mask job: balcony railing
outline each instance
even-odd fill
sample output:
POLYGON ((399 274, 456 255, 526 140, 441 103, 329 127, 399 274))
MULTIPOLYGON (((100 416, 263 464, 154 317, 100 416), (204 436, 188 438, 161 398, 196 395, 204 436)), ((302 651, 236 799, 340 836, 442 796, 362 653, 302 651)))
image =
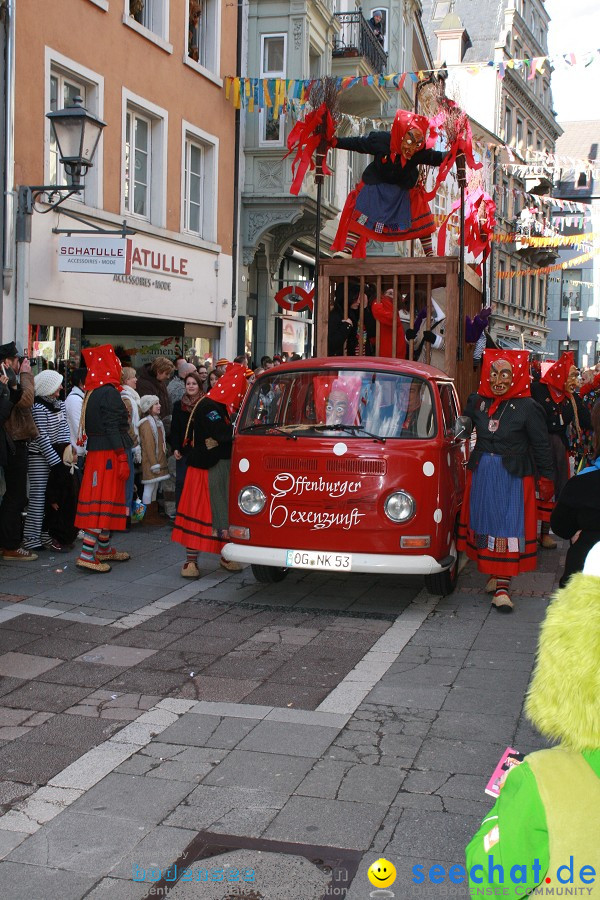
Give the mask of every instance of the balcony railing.
POLYGON ((341 27, 340 33, 334 38, 333 53, 333 58, 348 57, 365 57, 375 73, 380 74, 384 73, 387 65, 387 55, 369 24, 360 11, 340 12, 334 14, 341 27))

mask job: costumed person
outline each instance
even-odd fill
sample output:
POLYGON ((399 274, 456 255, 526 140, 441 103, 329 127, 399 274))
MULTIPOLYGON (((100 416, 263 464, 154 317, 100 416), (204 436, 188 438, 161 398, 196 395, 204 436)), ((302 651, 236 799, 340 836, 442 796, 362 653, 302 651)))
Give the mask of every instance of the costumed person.
POLYGON ((135 486, 135 465, 141 464, 141 447, 139 439, 140 405, 140 397, 136 390, 137 384, 137 373, 133 367, 123 367, 121 375, 121 399, 127 409, 129 425, 129 434, 133 446, 127 451, 130 468, 130 474, 126 484, 127 530, 131 527, 135 486))
POLYGON ((62 464, 51 467, 46 489, 44 527, 50 537, 49 549, 71 548, 77 537, 78 530, 74 525, 82 476, 82 470, 78 465, 78 458, 73 445, 57 443, 54 448, 61 458, 62 464))
POLYGON ((158 485, 169 478, 166 449, 166 439, 164 426, 160 417, 161 405, 157 395, 146 395, 140 399, 140 412, 142 417, 139 424, 139 433, 141 449, 142 475, 143 492, 142 501, 146 509, 144 520, 148 525, 162 526, 164 522, 159 516, 157 499, 158 485))
MULTIPOLYGON (((172 534, 172 540, 186 547, 186 560, 180 573, 184 577, 199 577, 198 552, 220 553, 228 538, 228 502, 229 472, 233 431, 231 417, 240 407, 247 389, 246 368, 239 364, 230 364, 215 386, 191 409, 183 445, 188 448, 185 479, 172 534)), ((220 565, 229 571, 240 571, 241 565, 221 559, 220 565)))
POLYGON ((592 409, 593 460, 590 466, 583 469, 574 477, 569 480, 561 492, 552 511, 550 523, 555 534, 571 541, 566 556, 565 567, 560 582, 562 588, 574 573, 581 571, 587 554, 594 544, 600 541, 600 400, 592 409))
POLYGON ((126 484, 130 470, 127 452, 132 447, 127 410, 120 397, 122 366, 111 344, 82 350, 88 371, 85 384, 85 394, 78 444, 87 440, 87 456, 79 496, 75 526, 84 531, 82 549, 76 564, 79 568, 94 572, 105 573, 111 570, 110 562, 130 560, 126 551, 118 551, 111 546, 111 531, 125 531, 127 523, 126 484))
MULTIPOLYGON (((543 410, 549 435, 553 461, 554 499, 558 497, 570 477, 569 452, 570 448, 568 434, 569 426, 573 425, 577 435, 581 437, 581 429, 591 427, 590 414, 575 392, 578 385, 579 372, 574 363, 574 357, 572 351, 567 351, 543 373, 539 381, 532 382, 531 395, 543 410)), ((545 549, 555 549, 558 545, 550 536, 550 517, 554 503, 552 498, 540 498, 539 513, 541 528, 539 543, 545 549)))
POLYGON ((72 373, 72 388, 65 400, 65 411, 70 432, 71 438, 71 444, 76 448, 77 458, 77 462, 80 468, 83 468, 85 456, 85 447, 77 446, 77 440, 84 396, 84 388, 87 372, 85 368, 75 368, 72 373))
POLYGON ((436 228, 423 185, 419 181, 419 166, 440 167, 447 154, 427 147, 430 124, 427 117, 404 110, 398 110, 390 131, 373 131, 363 137, 333 137, 331 145, 339 149, 373 155, 374 159, 366 168, 358 185, 348 196, 332 248, 339 256, 365 258, 367 240, 391 242, 420 239, 426 256, 434 256, 431 236, 436 228))
POLYGON ((511 873, 510 896, 518 900, 531 894, 539 884, 543 893, 547 882, 550 891, 600 899, 600 842, 598 838, 598 811, 600 804, 600 683, 598 663, 600 652, 600 547, 598 542, 589 553, 582 572, 574 575, 551 601, 540 632, 535 670, 525 704, 526 715, 544 737, 558 746, 528 754, 520 764, 511 768, 495 804, 466 848, 466 869, 470 876, 470 892, 473 897, 485 894, 506 893, 505 881, 511 873))
POLYGON ((182 397, 174 403, 172 417, 170 443, 173 449, 176 462, 176 506, 178 506, 181 496, 185 479, 187 449, 184 445, 184 441, 187 425, 191 411, 204 395, 202 380, 197 372, 192 372, 185 377, 184 382, 185 391, 182 397))
POLYGON ((381 298, 374 300, 370 307, 373 317, 379 324, 379 356, 400 359, 405 359, 407 350, 404 328, 400 311, 397 311, 395 354, 393 344, 393 322, 394 318, 393 305, 393 289, 388 289, 381 298))
POLYGON ((31 409, 35 400, 34 378, 28 358, 21 359, 15 342, 0 345, 0 374, 6 381, 12 409, 4 408, 8 416, 3 425, 7 443, 6 459, 3 464, 5 484, 5 491, 0 504, 0 544, 2 559, 6 561, 31 562, 37 560, 37 554, 21 546, 23 526, 22 514, 27 503, 28 442, 37 437, 38 431, 33 419, 31 409))
POLYGON ((24 548, 35 551, 45 548, 58 552, 65 552, 68 548, 49 535, 44 520, 46 487, 52 467, 62 467, 62 453, 57 452, 57 445, 70 445, 70 433, 65 411, 65 404, 59 397, 63 382, 63 376, 55 370, 48 369, 37 374, 34 379, 35 391, 35 402, 32 408, 32 415, 39 435, 29 443, 28 479, 29 485, 29 496, 24 529, 24 548))
POLYGON ((460 514, 458 548, 477 563, 478 570, 490 576, 485 591, 493 594, 492 604, 498 611, 509 612, 514 608, 509 592, 511 577, 537 568, 537 512, 534 475, 538 477, 540 496, 552 496, 552 460, 544 417, 538 405, 530 396, 528 351, 485 350, 478 392, 470 395, 464 412, 472 421, 477 433, 476 445, 469 458, 465 494, 460 514))
POLYGON ((360 319, 360 303, 366 311, 367 297, 366 292, 361 294, 360 285, 354 282, 348 282, 348 297, 347 308, 348 314, 344 318, 344 282, 336 284, 334 303, 328 318, 328 356, 355 356, 359 347, 358 330, 360 319))
MULTIPOLYGON (((593 465, 597 455, 595 448, 592 428, 585 426, 580 421, 581 435, 571 433, 572 441, 572 449, 574 453, 576 472, 588 465, 593 465)), ((587 370, 587 376, 579 391, 579 399, 591 415, 593 409, 596 403, 600 398, 600 373, 593 370, 587 370)))

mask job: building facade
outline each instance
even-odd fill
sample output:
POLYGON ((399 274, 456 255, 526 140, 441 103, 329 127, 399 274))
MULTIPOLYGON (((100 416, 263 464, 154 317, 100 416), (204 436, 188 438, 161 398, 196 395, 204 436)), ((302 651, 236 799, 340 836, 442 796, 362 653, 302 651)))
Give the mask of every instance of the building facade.
POLYGON ((2 341, 15 338, 54 365, 64 360, 77 365, 82 347, 107 342, 121 346, 136 366, 163 353, 172 356, 182 352, 210 359, 234 352, 232 282, 235 116, 224 96, 222 76, 235 70, 237 10, 223 0, 56 0, 40 28, 40 4, 34 0, 7 0, 6 38, 10 46, 6 91, 7 119, 12 108, 14 127, 5 140, 7 197, 2 306, 2 341), (13 209, 20 186, 66 184, 45 113, 71 105, 78 95, 87 109, 107 123, 83 192, 52 211, 42 198, 31 215, 13 209), (53 230, 97 228, 113 231, 124 223, 132 232, 130 275, 101 275, 59 272, 57 262, 60 235, 53 230), (73 221, 67 214, 72 212, 87 224, 73 221))
POLYGON ((507 347, 526 347, 535 352, 543 352, 548 331, 546 320, 547 276, 536 272, 554 261, 557 255, 552 248, 534 249, 518 237, 552 232, 548 206, 546 216, 540 197, 549 193, 552 185, 552 170, 546 162, 561 131, 552 108, 549 64, 540 67, 522 62, 543 57, 547 54, 547 36, 549 17, 542 0, 439 0, 423 0, 423 20, 435 57, 449 66, 447 95, 457 100, 489 132, 499 136, 508 149, 493 152, 493 186, 500 240, 494 243, 489 266, 489 294, 494 310, 491 331, 498 343, 507 347), (502 64, 502 79, 494 66, 486 66, 489 60, 502 64))
POLYGON ((588 242, 560 249, 558 263, 569 263, 568 267, 549 276, 548 302, 548 348, 555 360, 565 348, 572 350, 579 367, 590 367, 600 362, 600 257, 593 253, 600 227, 600 120, 562 123, 563 133, 556 143, 555 184, 553 195, 557 200, 570 202, 555 205, 553 213, 555 221, 561 222, 560 234, 569 235, 595 234, 588 242), (594 254, 576 264, 570 262, 590 253, 594 254))
MULTIPOLYGON (((263 355, 284 351, 310 356, 314 342, 314 325, 311 310, 293 311, 278 306, 274 296, 285 287, 312 290, 315 274, 317 188, 309 172, 297 197, 290 194, 292 157, 284 158, 287 136, 296 119, 291 115, 274 118, 270 109, 243 116, 242 135, 244 157, 241 193, 239 307, 239 350, 246 349, 258 363, 263 355)), ((427 68, 429 58, 425 36, 419 20, 421 7, 419 0, 374 4, 365 9, 345 0, 285 0, 268 2, 249 1, 243 41, 244 55, 241 74, 266 78, 311 79, 331 75, 335 77, 380 75, 405 69, 427 68), (377 39, 369 22, 377 11, 381 13, 383 41, 377 39)), ((398 107, 411 108, 414 101, 412 81, 399 90, 389 91, 370 83, 339 93, 340 134, 361 133, 384 125, 398 107)), ((347 195, 357 182, 368 158, 334 149, 327 158, 334 175, 326 177, 322 190, 321 254, 326 257, 347 195)))

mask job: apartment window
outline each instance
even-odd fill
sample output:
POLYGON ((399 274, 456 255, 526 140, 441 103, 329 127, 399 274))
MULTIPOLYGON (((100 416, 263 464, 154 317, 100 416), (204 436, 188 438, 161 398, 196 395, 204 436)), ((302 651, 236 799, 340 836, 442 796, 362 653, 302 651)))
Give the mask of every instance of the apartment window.
MULTIPOLYGON (((261 78, 284 78, 286 71, 286 34, 261 35, 261 78)), ((259 119, 260 135, 259 144, 265 146, 283 146, 285 131, 285 117, 280 115, 275 120, 273 107, 267 107, 261 111, 259 119)))
POLYGON ((333 205, 335 201, 336 187, 336 176, 337 154, 336 150, 332 148, 327 155, 327 164, 332 174, 328 176, 324 176, 324 200, 331 205, 333 205))
POLYGON ((123 157, 123 212, 149 221, 156 226, 164 227, 166 206, 166 150, 167 112, 131 94, 124 89, 124 108, 123 131, 124 136, 123 157))
POLYGON ((527 148, 525 148, 529 151, 533 149, 534 141, 533 136, 533 132, 530 128, 527 131, 527 148))
MULTIPOLYGON (((76 97, 81 97, 83 106, 87 108, 86 86, 80 81, 67 75, 54 71, 50 77, 50 110, 54 111, 72 105, 76 97)), ((49 162, 49 183, 63 185, 68 184, 68 177, 58 158, 58 147, 52 131, 50 129, 49 162)), ((80 194, 78 199, 84 199, 80 194)))
POLYGON ((161 38, 168 40, 168 28, 169 6, 168 0, 127 0, 129 16, 136 22, 144 28, 161 38))
MULTIPOLYGON (((498 277, 498 287, 497 291, 498 299, 501 303, 505 301, 505 279, 502 277, 498 277)), ((498 266, 499 275, 503 275, 506 271, 506 266, 504 260, 500 260, 498 266)))
POLYGON ((523 122, 520 118, 517 117, 516 124, 516 145, 518 150, 523 150, 523 135, 524 131, 523 122))
POLYGON ((580 171, 578 175, 576 186, 578 188, 587 188, 590 183, 590 176, 588 172, 584 171, 580 171))
POLYGON ((219 67, 219 59, 218 50, 219 46, 220 12, 220 7, 216 0, 188 0, 188 40, 186 61, 192 61, 197 63, 203 68, 218 75, 219 67))
POLYGON ((511 108, 507 105, 505 108, 504 127, 504 137, 505 143, 509 143, 512 139, 513 134, 512 127, 513 112, 511 108))
POLYGON ((536 312, 536 276, 530 274, 529 279, 529 307, 532 312, 536 312))
POLYGON ((150 119, 134 111, 128 111, 126 117, 125 162, 125 183, 124 187, 125 207, 126 211, 150 219, 151 150, 151 137, 152 129, 150 119))
POLYGON ((510 196, 509 189, 509 183, 507 179, 503 179, 502 196, 502 215, 505 219, 509 219, 509 213, 510 209, 509 200, 510 196))
POLYGON ((450 0, 436 0, 434 5, 433 20, 440 20, 444 18, 450 12, 451 4, 450 0))
MULTIPOLYGON (((73 104, 75 97, 80 96, 86 109, 103 119, 103 77, 46 46, 45 51, 46 90, 44 104, 45 108, 54 111, 73 104)), ((93 165, 86 174, 84 180, 85 187, 82 193, 73 195, 72 199, 97 207, 102 205, 103 155, 103 143, 100 139, 93 165)), ((58 149, 48 120, 45 121, 45 141, 46 153, 44 171, 44 183, 66 185, 68 181, 65 171, 58 158, 58 149)))
POLYGON ((217 164, 218 156, 218 139, 204 133, 188 123, 183 123, 183 139, 182 194, 183 198, 182 213, 182 230, 188 232, 208 241, 216 242, 216 212, 215 199, 218 194, 216 187, 218 180, 217 164))

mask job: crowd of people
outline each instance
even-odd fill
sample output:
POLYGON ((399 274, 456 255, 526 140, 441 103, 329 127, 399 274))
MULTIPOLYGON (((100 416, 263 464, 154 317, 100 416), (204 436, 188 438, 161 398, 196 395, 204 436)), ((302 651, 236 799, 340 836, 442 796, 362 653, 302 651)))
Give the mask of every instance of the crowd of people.
MULTIPOLYGON (((228 482, 234 418, 248 388, 258 374, 280 365, 284 358, 263 356, 259 368, 249 369, 247 356, 217 360, 212 371, 204 364, 160 356, 136 369, 122 363, 111 345, 83 350, 85 366, 72 371, 72 386, 64 400, 63 376, 51 367, 33 375, 29 362, 12 343, 0 347, 0 496, 0 546, 4 561, 34 561, 40 551, 64 552, 72 548, 77 537, 83 541, 77 566, 95 572, 108 572, 111 562, 128 559, 128 554, 111 547, 111 531, 127 530, 142 517, 147 526, 164 526, 167 516, 174 520, 173 539, 186 548, 182 577, 198 577, 197 553, 208 550, 219 552, 228 538, 228 482)), ((488 577, 487 589, 497 610, 510 611, 514 607, 509 591, 511 577, 536 568, 538 547, 549 550, 557 548, 549 529, 572 542, 561 584, 582 567, 586 551, 600 538, 600 502, 594 489, 600 468, 600 372, 589 370, 582 385, 570 351, 553 364, 530 368, 528 352, 491 349, 484 352, 480 388, 469 397, 465 411, 476 428, 477 440, 469 461, 458 544, 488 577)), ((353 349, 360 308, 367 346, 372 322, 379 321, 382 341, 393 328, 393 303, 388 296, 373 301, 350 282, 346 304, 352 314, 344 318, 342 295, 338 292, 329 327, 330 355, 353 349)), ((406 328, 406 308, 399 309, 396 333, 397 356, 404 357, 406 342, 417 334, 419 313, 412 329, 406 328)), ((233 572, 239 565, 221 558, 221 566, 233 572)), ((438 305, 431 328, 438 323, 438 305)))
MULTIPOLYGON (((222 357, 210 369, 204 361, 190 362, 181 356, 173 361, 162 355, 136 369, 110 345, 83 350, 84 365, 71 371, 69 391, 60 372, 50 367, 33 374, 31 365, 12 342, 0 347, 0 552, 4 561, 34 562, 44 549, 57 553, 72 550, 78 538, 83 544, 76 565, 92 572, 109 572, 112 562, 128 560, 129 554, 112 548, 111 532, 128 530, 139 520, 150 526, 163 526, 169 518, 176 520, 172 536, 189 550, 181 575, 198 576, 196 557, 199 549, 220 549, 227 538, 228 461, 231 455, 232 417, 255 376, 284 362, 288 354, 262 357, 260 366, 250 370, 248 357, 242 354, 232 362, 222 357), (208 544, 191 551, 196 542, 180 515, 202 507, 202 519, 208 529, 208 544), (232 377, 236 386, 234 399, 229 396, 232 377), (203 496, 210 504, 198 507, 203 496)), ((238 564, 221 559, 221 565, 232 572, 238 569, 238 564)))

